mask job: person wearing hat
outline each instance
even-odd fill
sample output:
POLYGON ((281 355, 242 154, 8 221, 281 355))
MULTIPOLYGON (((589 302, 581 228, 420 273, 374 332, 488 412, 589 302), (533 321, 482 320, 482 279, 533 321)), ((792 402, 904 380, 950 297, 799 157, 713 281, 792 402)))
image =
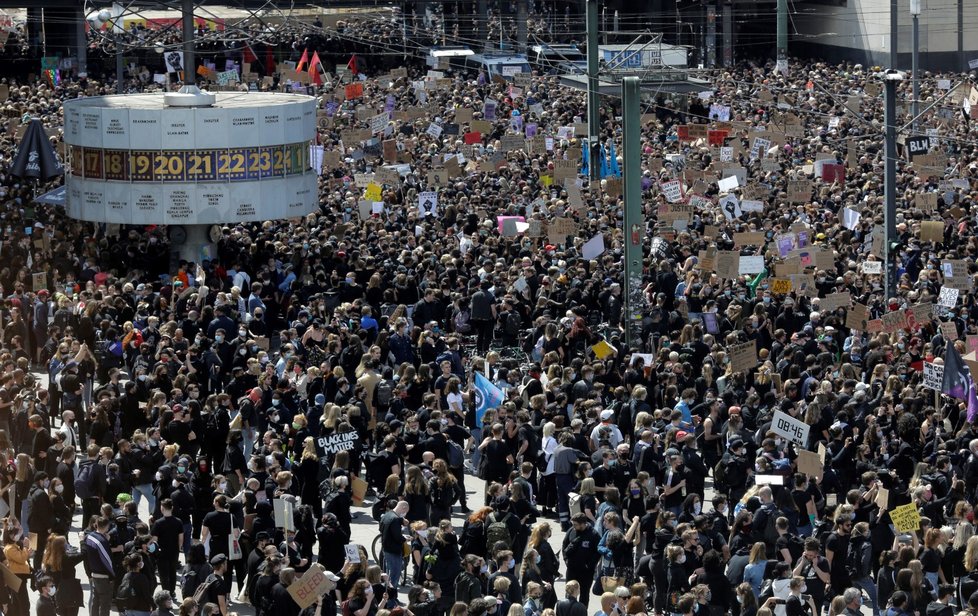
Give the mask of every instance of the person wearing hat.
POLYGON ((606 409, 599 412, 600 423, 592 429, 590 436, 592 450, 597 450, 601 445, 601 440, 606 439, 610 447, 614 448, 624 440, 621 432, 618 427, 614 422, 614 410, 606 409))
POLYGON ((225 578, 229 562, 226 554, 221 553, 211 557, 209 562, 213 570, 203 583, 203 589, 199 588, 194 594, 195 598, 199 596, 198 605, 203 605, 207 603, 215 603, 218 607, 220 616, 228 616, 228 607, 227 592, 228 584, 225 578))

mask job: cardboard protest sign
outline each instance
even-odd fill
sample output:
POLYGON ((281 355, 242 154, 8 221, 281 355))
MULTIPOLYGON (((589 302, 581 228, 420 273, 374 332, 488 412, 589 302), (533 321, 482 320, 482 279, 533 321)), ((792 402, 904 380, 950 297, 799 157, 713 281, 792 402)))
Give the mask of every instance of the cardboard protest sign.
POLYGON ((919 529, 921 518, 919 513, 914 503, 909 503, 896 508, 889 512, 891 521, 900 533, 904 533, 913 532, 919 529))
POLYGON ((924 362, 923 378, 923 387, 938 391, 942 389, 944 366, 942 365, 931 362, 924 362))
POLYGON ((324 569, 320 564, 314 563, 301 578, 292 583, 287 590, 301 610, 307 608, 315 603, 318 598, 335 589, 335 584, 325 576, 324 569))
POLYGON ((356 507, 362 505, 368 488, 366 481, 354 475, 351 479, 351 495, 353 503, 356 507))
POLYGON ((922 221, 920 232, 920 240, 924 242, 932 241, 933 242, 942 243, 944 238, 944 225, 943 221, 922 221))
POLYGON ((830 312, 835 310, 840 307, 848 307, 851 302, 851 294, 848 292, 842 292, 836 293, 827 294, 825 298, 822 298, 819 306, 821 310, 830 312))
POLYGON ((823 475, 824 466, 823 462, 819 457, 817 453, 803 449, 797 449, 798 458, 796 459, 798 472, 815 477, 820 480, 823 475))
POLYGON ((749 371, 753 369, 757 366, 757 354, 756 341, 731 345, 728 349, 728 354, 733 372, 749 371))
POLYGON ((804 422, 789 415, 779 410, 774 414, 770 430, 784 437, 790 441, 803 447, 807 444, 810 430, 810 426, 804 422))
POLYGON ((880 487, 877 492, 877 496, 875 500, 875 504, 882 509, 886 509, 888 505, 889 497, 889 490, 885 488, 880 487))

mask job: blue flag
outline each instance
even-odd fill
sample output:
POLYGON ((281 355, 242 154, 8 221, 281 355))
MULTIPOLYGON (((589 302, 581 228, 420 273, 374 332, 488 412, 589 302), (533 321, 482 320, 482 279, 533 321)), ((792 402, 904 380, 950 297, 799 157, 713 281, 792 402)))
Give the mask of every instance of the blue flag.
POLYGON ((476 420, 477 426, 481 428, 483 417, 487 410, 496 408, 503 402, 504 396, 503 391, 495 385, 479 372, 476 372, 475 379, 475 390, 476 398, 475 402, 476 410, 476 420))
POLYGON ((610 170, 610 175, 616 177, 620 177, 621 175, 620 169, 617 160, 615 148, 613 141, 610 144, 610 158, 609 162, 610 170))
POLYGON ((581 173, 586 176, 589 175, 589 145, 587 141, 584 141, 582 151, 582 168, 581 173))
POLYGON ((600 178, 603 179, 607 177, 609 173, 608 168, 605 148, 604 148, 603 143, 600 147, 600 178))

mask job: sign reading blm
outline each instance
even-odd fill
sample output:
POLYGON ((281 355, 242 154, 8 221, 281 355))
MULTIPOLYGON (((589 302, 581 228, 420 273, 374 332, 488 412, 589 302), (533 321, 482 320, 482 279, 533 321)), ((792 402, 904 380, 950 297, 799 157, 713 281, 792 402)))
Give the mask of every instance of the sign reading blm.
POLYGON ((359 436, 355 430, 351 432, 343 433, 317 438, 316 442, 318 453, 322 456, 331 455, 341 451, 353 449, 359 436))

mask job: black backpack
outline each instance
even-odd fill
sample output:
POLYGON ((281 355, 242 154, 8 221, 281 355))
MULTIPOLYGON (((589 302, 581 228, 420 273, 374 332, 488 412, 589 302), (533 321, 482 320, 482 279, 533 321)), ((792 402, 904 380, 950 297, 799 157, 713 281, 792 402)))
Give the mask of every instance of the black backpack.
POLYGON ((96 496, 95 491, 95 475, 97 462, 93 460, 81 462, 79 465, 77 478, 74 483, 75 494, 82 499, 90 498, 96 496))
POLYGON ((861 538, 858 540, 850 540, 846 555, 845 568, 850 577, 854 580, 860 579, 869 575, 869 569, 866 565, 867 559, 863 557, 867 548, 872 549, 868 539, 861 538))
POLYGON ((519 314, 514 310, 510 310, 506 318, 504 325, 505 333, 511 336, 519 336, 522 324, 522 320, 519 314))
POLYGON ((386 380, 381 380, 376 384, 374 395, 375 402, 382 407, 388 407, 392 398, 392 386, 390 382, 386 380))
POLYGON ((124 575, 116 590, 115 603, 120 611, 132 609, 135 604, 136 594, 135 590, 132 586, 131 581, 131 576, 138 574, 130 572, 124 575))

